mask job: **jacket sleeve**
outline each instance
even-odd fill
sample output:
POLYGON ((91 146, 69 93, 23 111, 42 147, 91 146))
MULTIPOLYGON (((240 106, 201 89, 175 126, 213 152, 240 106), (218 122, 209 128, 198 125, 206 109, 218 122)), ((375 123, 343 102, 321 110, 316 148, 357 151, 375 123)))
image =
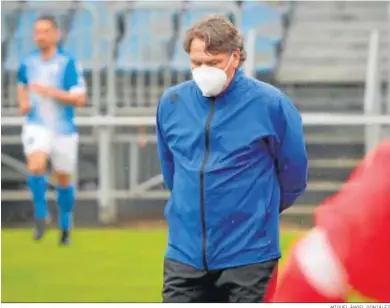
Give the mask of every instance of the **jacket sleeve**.
POLYGON ((276 156, 276 164, 281 190, 281 194, 280 213, 292 206, 298 197, 304 193, 307 184, 308 170, 308 162, 303 131, 302 119, 298 111, 289 98, 283 96, 280 101, 279 128, 277 129, 278 133, 279 144, 276 156))
POLYGON ((156 125, 157 145, 158 154, 159 156, 160 166, 164 181, 166 187, 170 190, 172 190, 173 186, 174 165, 173 161, 173 157, 168 147, 164 138, 164 134, 162 130, 162 116, 161 112, 162 106, 162 99, 161 99, 157 109, 156 125))

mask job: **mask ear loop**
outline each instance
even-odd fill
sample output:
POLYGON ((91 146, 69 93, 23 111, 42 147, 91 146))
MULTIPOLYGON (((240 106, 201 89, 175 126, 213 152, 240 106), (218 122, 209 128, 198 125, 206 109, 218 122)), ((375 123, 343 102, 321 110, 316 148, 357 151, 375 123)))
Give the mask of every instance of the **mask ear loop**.
POLYGON ((231 54, 229 61, 227 65, 224 69, 224 72, 226 72, 226 71, 229 67, 233 59, 233 54, 231 54))

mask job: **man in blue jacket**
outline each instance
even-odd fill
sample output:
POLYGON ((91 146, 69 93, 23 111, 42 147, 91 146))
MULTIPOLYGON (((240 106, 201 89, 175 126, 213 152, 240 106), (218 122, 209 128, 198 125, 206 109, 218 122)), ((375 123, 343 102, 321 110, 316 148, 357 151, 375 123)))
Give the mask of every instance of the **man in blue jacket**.
POLYGON ((292 205, 305 190, 307 179, 307 162, 301 117, 291 101, 281 92, 270 85, 246 76, 240 68, 246 57, 242 38, 235 26, 222 16, 211 16, 194 25, 187 33, 183 47, 190 56, 193 79, 168 89, 162 96, 158 107, 157 120, 158 149, 163 177, 171 195, 165 209, 165 216, 169 226, 168 247, 165 258, 163 296, 164 302, 262 302, 268 282, 281 256, 279 245, 279 214, 292 205))

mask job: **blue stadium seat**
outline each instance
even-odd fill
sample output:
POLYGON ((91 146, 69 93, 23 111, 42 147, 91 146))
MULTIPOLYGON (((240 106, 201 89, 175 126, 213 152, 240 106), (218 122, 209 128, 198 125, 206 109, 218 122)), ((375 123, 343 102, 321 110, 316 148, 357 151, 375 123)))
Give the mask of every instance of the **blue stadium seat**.
POLYGON ((153 14, 155 13, 150 10, 146 10, 145 9, 141 10, 135 10, 131 12, 128 16, 127 23, 127 27, 128 29, 137 31, 137 33, 140 29, 141 31, 147 27, 153 14))
POLYGON ((256 73, 261 74, 265 74, 273 72, 275 70, 277 62, 275 45, 273 40, 269 38, 261 36, 256 37, 255 52, 255 69, 256 73))
POLYGON ((100 37, 94 26, 94 22, 96 22, 91 14, 87 10, 81 9, 76 12, 72 27, 65 42, 64 49, 76 57, 82 64, 85 70, 88 71, 94 68, 98 69, 105 68, 105 62, 100 60, 107 57, 103 56, 107 51, 108 45, 108 41, 100 37))
POLYGON ((277 25, 282 23, 282 14, 275 9, 263 3, 259 2, 248 2, 244 2, 242 7, 241 32, 246 33, 251 29, 255 28, 256 29, 268 24, 273 24, 277 25))
POLYGON ((213 1, 206 1, 192 0, 188 0, 186 4, 186 7, 188 11, 195 10, 213 10, 214 12, 219 14, 218 11, 228 11, 232 9, 238 8, 237 1, 235 0, 213 1))
MULTIPOLYGON (((81 0, 81 3, 85 2, 87 5, 86 4, 87 9, 90 5, 94 10, 93 14, 97 13, 96 14, 97 20, 95 21, 95 25, 96 23, 101 27, 105 27, 109 24, 109 20, 107 17, 107 10, 108 2, 97 0, 81 0)), ((84 10, 87 11, 87 10, 88 9, 84 10)))
POLYGON ((182 15, 181 26, 182 29, 186 30, 191 27, 194 23, 198 22, 201 19, 209 15, 219 14, 226 15, 227 15, 227 12, 221 11, 217 11, 214 9, 194 9, 187 11, 182 15))
POLYGON ((8 35, 8 29, 6 19, 6 15, 2 13, 1 16, 1 38, 3 43, 6 39, 8 35))
POLYGON ((119 50, 117 62, 117 69, 130 72, 139 71, 156 71, 164 67, 168 62, 167 45, 167 41, 163 39, 159 40, 157 38, 146 35, 126 36, 119 46, 119 50))
POLYGON ((25 12, 20 13, 18 25, 15 31, 14 35, 12 39, 9 43, 8 48, 7 58, 5 62, 5 69, 12 71, 16 70, 20 63, 22 59, 36 48, 33 38, 33 29, 35 20, 39 16, 37 11, 30 10, 25 12))
POLYGON ((172 10, 166 9, 162 10, 142 9, 135 9, 130 12, 127 16, 126 23, 126 36, 139 35, 150 35, 154 37, 164 38, 168 38, 172 37, 174 28, 173 27, 173 15, 179 12, 173 8, 172 10))
POLYGON ((158 70, 167 65, 169 61, 168 52, 168 41, 173 38, 174 31, 173 24, 173 15, 179 11, 172 9, 156 10, 146 9, 135 9, 127 13, 125 35, 119 44, 117 66, 118 70, 133 71, 153 71, 158 70))
POLYGON ((182 72, 187 73, 191 71, 190 62, 188 54, 184 51, 182 41, 184 40, 180 39, 176 41, 173 57, 171 64, 173 70, 177 72, 182 72))

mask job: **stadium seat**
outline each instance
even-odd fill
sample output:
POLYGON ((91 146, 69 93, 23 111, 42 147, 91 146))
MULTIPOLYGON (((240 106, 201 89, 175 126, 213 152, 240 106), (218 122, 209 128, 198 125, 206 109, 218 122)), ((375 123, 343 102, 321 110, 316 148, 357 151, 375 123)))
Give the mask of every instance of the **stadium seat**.
POLYGON ((274 21, 266 24, 265 24, 256 29, 256 33, 261 36, 269 38, 276 45, 280 43, 281 43, 283 36, 283 26, 279 19, 274 21))
POLYGON ((20 13, 18 25, 16 29, 13 37, 8 46, 7 58, 5 62, 5 69, 11 71, 15 71, 19 65, 22 59, 36 48, 34 43, 32 30, 36 19, 39 16, 37 11, 31 10, 20 13))
POLYGON ((194 23, 198 22, 201 19, 206 17, 207 16, 217 14, 221 14, 226 16, 230 13, 226 10, 222 10, 218 11, 215 9, 209 8, 211 9, 195 9, 195 8, 185 12, 182 14, 181 23, 181 28, 182 30, 186 30, 191 27, 194 23))
POLYGON ((280 41, 281 37, 282 25, 282 14, 277 10, 263 3, 259 2, 252 2, 248 1, 243 4, 242 8, 241 31, 245 34, 251 29, 261 30, 262 27, 266 27, 268 31, 262 31, 264 36, 269 30, 273 30, 269 35, 276 41, 280 41))
POLYGON ((191 71, 189 58, 188 54, 184 51, 183 46, 183 38, 182 40, 183 35, 181 35, 181 39, 177 40, 175 46, 173 57, 171 64, 172 68, 175 72, 188 73, 191 71))
POLYGON ((150 24, 150 20, 154 17, 156 17, 157 16, 153 16, 155 12, 154 12, 150 10, 134 10, 128 15, 127 24, 127 28, 128 30, 137 32, 141 30, 141 31, 145 29, 150 24))
POLYGON ((169 63, 169 58, 168 45, 174 34, 174 26, 173 17, 178 11, 174 9, 153 10, 149 9, 133 9, 126 16, 126 23, 125 34, 119 45, 117 64, 117 69, 128 71, 153 71, 158 70, 165 66, 169 63))
POLYGON ((202 8, 205 9, 209 8, 210 9, 217 10, 221 9, 226 10, 228 5, 229 6, 238 6, 236 0, 215 1, 205 1, 193 0, 189 0, 188 2, 187 0, 186 8, 189 10, 194 9, 198 9, 202 8))
POLYGON ((162 10, 140 9, 131 10, 127 15, 126 22, 126 36, 139 35, 151 35, 152 37, 167 38, 172 37, 174 29, 173 19, 174 15, 179 12, 176 10, 167 10, 169 9, 162 10))
POLYGON ((189 28, 193 24, 203 18, 209 15, 213 15, 217 14, 226 16, 230 20, 236 24, 240 24, 241 14, 240 9, 236 1, 232 0, 222 1, 205 1, 191 0, 187 2, 185 7, 186 9, 183 18, 183 25, 182 23, 184 29, 189 28))
POLYGON ((167 65, 168 61, 167 45, 169 41, 156 37, 151 37, 147 35, 137 35, 135 36, 126 36, 120 44, 117 62, 117 69, 125 71, 155 71, 160 69, 167 65))
POLYGON ((6 16, 5 14, 1 14, 1 39, 3 43, 6 39, 8 35, 8 29, 6 20, 6 16))
POLYGON ((255 64, 255 70, 257 74, 266 74, 271 73, 275 70, 277 62, 275 45, 272 39, 261 36, 256 37, 255 64))
POLYGON ((81 4, 85 3, 85 8, 81 8, 81 9, 87 11, 90 7, 93 11, 92 14, 96 14, 97 20, 96 22, 98 23, 100 27, 106 27, 110 21, 107 17, 107 9, 108 3, 104 1, 96 0, 81 0, 81 4))
POLYGON ((101 61, 101 59, 106 59, 106 55, 108 48, 109 41, 100 36, 100 32, 96 31, 96 29, 100 29, 93 26, 96 21, 88 10, 81 9, 76 12, 72 26, 72 27, 66 39, 64 46, 65 50, 68 51, 78 59, 82 64, 85 70, 88 71, 94 69, 100 69, 105 67, 105 61, 101 61))

